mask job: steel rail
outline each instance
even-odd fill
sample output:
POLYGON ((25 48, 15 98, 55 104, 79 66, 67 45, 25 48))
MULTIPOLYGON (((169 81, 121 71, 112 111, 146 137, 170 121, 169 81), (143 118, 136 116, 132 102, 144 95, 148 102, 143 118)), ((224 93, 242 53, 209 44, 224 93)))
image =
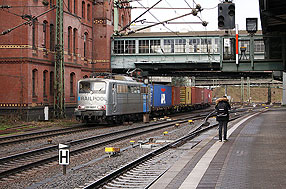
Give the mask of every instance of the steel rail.
POLYGON ((81 132, 83 131, 93 129, 91 128, 81 128, 86 124, 76 124, 75 126, 71 128, 67 128, 51 130, 46 131, 34 132, 25 134, 15 135, 5 137, 1 137, 0 140, 5 142, 0 142, 0 146, 23 142, 27 141, 40 139, 42 138, 53 137, 58 135, 62 135, 77 132, 81 132), (36 136, 38 135, 43 135, 41 136, 36 136), (79 130, 76 130, 77 129, 79 130))

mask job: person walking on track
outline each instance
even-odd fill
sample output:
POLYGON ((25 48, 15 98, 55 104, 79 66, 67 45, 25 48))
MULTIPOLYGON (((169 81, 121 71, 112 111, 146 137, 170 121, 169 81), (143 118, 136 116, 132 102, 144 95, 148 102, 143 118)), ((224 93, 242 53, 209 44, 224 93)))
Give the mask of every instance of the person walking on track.
POLYGON ((216 100, 216 104, 215 108, 217 115, 216 114, 216 119, 219 123, 219 141, 222 141, 222 130, 224 130, 224 141, 227 141, 227 126, 229 119, 229 111, 231 108, 230 104, 226 96, 223 96, 223 97, 216 100))

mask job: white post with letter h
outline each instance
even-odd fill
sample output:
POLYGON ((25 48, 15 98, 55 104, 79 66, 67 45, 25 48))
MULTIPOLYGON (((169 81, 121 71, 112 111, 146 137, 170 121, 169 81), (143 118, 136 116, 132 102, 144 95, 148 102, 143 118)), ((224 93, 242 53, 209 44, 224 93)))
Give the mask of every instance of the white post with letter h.
POLYGON ((66 172, 66 166, 69 165, 70 154, 69 151, 69 145, 61 144, 59 144, 59 164, 62 165, 63 165, 63 173, 65 176, 66 172))

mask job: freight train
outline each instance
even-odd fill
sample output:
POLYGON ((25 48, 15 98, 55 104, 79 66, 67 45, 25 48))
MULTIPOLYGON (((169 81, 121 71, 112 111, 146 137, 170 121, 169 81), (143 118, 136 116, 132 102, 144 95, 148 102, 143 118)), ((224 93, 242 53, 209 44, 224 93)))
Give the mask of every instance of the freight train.
POLYGON ((111 78, 86 78, 78 81, 78 106, 75 110, 75 115, 77 119, 84 122, 103 123, 121 123, 125 121, 134 121, 141 120, 144 113, 149 113, 152 115, 165 115, 171 113, 179 112, 202 108, 209 106, 211 103, 212 95, 212 91, 204 88, 190 87, 180 87, 158 84, 150 84, 146 85, 141 82, 134 80, 130 77, 120 75, 116 75, 111 78))

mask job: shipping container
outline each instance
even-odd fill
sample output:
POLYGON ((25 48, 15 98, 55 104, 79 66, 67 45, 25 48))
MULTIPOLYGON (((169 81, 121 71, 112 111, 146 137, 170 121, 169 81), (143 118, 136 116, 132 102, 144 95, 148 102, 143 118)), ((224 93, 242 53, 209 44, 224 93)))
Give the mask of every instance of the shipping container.
POLYGON ((144 113, 149 112, 150 112, 150 108, 151 98, 149 87, 147 85, 143 84, 140 90, 141 96, 142 94, 143 104, 143 111, 144 113))
POLYGON ((180 104, 181 104, 185 105, 186 103, 186 87, 180 87, 180 104))
POLYGON ((204 99, 203 93, 203 89, 201 88, 196 87, 192 87, 192 105, 198 105, 203 103, 203 97, 204 99))
POLYGON ((208 89, 203 88, 202 92, 203 90, 203 104, 207 104, 208 102, 208 89))
POLYGON ((187 105, 191 105, 192 103, 192 96, 191 87, 186 87, 186 103, 187 105))
POLYGON ((158 108, 159 107, 167 107, 172 106, 172 87, 170 86, 161 85, 157 84, 153 84, 152 86, 151 84, 151 103, 152 107, 158 108))
POLYGON ((212 97, 211 94, 212 91, 208 89, 204 89, 204 103, 207 104, 211 104, 212 97))
POLYGON ((212 104, 212 90, 209 90, 209 102, 208 100, 209 104, 212 104))
POLYGON ((180 105, 180 87, 177 87, 173 86, 172 89, 172 105, 175 106, 180 105))

